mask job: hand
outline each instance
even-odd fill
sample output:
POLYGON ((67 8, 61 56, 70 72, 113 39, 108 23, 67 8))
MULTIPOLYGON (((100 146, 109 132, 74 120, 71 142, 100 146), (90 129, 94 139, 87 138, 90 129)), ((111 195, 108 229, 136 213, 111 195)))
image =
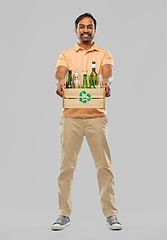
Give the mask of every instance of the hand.
POLYGON ((56 93, 61 97, 62 97, 63 93, 63 89, 64 85, 62 83, 58 83, 60 84, 58 85, 56 93))
POLYGON ((108 84, 109 83, 106 83, 102 86, 105 87, 105 95, 106 97, 110 97, 111 92, 110 87, 108 84))

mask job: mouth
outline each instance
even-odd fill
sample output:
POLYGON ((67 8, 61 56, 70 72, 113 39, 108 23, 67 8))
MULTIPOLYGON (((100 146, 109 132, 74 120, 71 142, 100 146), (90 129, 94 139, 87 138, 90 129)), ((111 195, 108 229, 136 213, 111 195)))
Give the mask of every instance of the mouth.
POLYGON ((89 34, 81 34, 82 37, 87 38, 91 35, 89 34))

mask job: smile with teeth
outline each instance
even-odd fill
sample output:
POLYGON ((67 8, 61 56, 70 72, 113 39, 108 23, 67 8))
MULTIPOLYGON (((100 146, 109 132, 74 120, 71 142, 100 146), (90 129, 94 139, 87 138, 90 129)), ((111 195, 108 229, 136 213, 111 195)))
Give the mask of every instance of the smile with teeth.
POLYGON ((89 37, 91 35, 87 34, 82 34, 83 37, 89 37))

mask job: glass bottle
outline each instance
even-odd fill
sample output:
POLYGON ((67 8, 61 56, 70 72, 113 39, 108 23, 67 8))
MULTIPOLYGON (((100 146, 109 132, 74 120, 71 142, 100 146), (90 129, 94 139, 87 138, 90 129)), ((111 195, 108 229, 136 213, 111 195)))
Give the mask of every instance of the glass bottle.
POLYGON ((94 80, 95 86, 95 88, 97 84, 98 86, 97 79, 96 66, 96 62, 94 61, 92 61, 92 70, 91 74, 95 75, 94 76, 94 80))
POLYGON ((82 84, 81 88, 88 88, 87 81, 87 74, 83 74, 83 86, 82 84))
POLYGON ((96 88, 101 88, 102 87, 101 74, 97 74, 97 83, 96 88))
POLYGON ((66 84, 66 88, 67 88, 71 89, 72 87, 72 70, 69 70, 68 72, 68 76, 66 84))
POLYGON ((81 87, 83 83, 83 78, 85 77, 83 77, 85 73, 87 76, 87 87, 89 84, 89 77, 88 70, 82 70, 81 73, 80 77, 81 87))
POLYGON ((76 88, 80 88, 81 86, 80 80, 80 76, 79 71, 74 71, 73 74, 73 87, 76 88))
POLYGON ((94 79, 94 75, 92 74, 90 74, 90 83, 89 88, 97 88, 95 86, 94 79))

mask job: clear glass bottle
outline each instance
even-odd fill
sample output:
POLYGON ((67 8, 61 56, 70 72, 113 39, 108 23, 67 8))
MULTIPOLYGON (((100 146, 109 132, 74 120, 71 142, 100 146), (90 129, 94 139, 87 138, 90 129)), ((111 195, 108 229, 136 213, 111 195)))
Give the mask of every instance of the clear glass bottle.
POLYGON ((80 88, 81 87, 80 76, 79 71, 74 71, 73 74, 73 84, 72 84, 74 88, 80 88))
POLYGON ((97 83, 96 88, 102 88, 102 85, 101 74, 97 74, 97 83))

